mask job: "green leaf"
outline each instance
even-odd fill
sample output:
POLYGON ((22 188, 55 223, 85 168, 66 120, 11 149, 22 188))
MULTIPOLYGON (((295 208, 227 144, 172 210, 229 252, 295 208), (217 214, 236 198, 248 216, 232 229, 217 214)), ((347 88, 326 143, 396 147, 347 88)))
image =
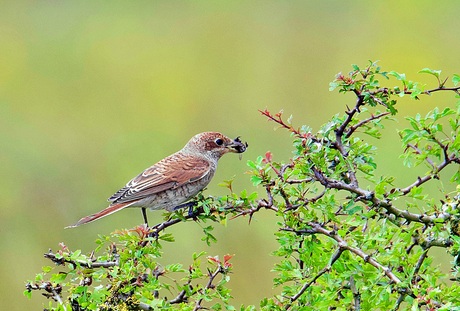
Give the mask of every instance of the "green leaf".
POLYGON ((57 284, 61 283, 66 279, 67 275, 67 273, 61 272, 62 273, 53 274, 50 279, 50 281, 57 284))
POLYGON ((263 179, 259 176, 254 175, 252 176, 251 177, 251 182, 252 182, 254 186, 256 186, 262 183, 263 179))
POLYGON ((70 256, 70 260, 77 262, 83 260, 83 261, 86 260, 86 256, 81 254, 81 250, 77 250, 73 252, 70 256))
POLYGON ((186 271, 181 267, 183 267, 182 264, 170 264, 165 267, 165 270, 171 272, 182 272, 186 271))
POLYGON ((458 171, 450 178, 450 182, 460 184, 460 170, 458 171))
POLYGON ((193 261, 195 261, 199 258, 207 254, 206 253, 205 251, 204 251, 202 251, 198 253, 193 253, 192 256, 193 261))
POLYGON ((330 82, 329 85, 329 91, 334 91, 338 86, 339 88, 340 84, 339 82, 332 81, 334 82, 330 82))
POLYGON ((158 238, 161 240, 168 242, 173 242, 175 241, 174 236, 170 233, 166 233, 168 234, 161 234, 158 238))
POLYGON ((422 93, 422 89, 415 87, 413 88, 411 88, 411 95, 410 93, 411 98, 416 99, 417 99, 420 94, 422 93))
POLYGON ((391 71, 387 73, 389 74, 388 75, 392 76, 399 80, 404 82, 406 81, 406 77, 404 73, 401 74, 395 71, 391 71))
POLYGON ((44 280, 44 275, 43 273, 40 273, 36 274, 35 278, 35 282, 40 282, 44 280))
POLYGON ((453 86, 457 86, 460 82, 460 75, 456 74, 454 74, 452 78, 452 83, 455 85, 453 86))
POLYGON ((425 200, 427 196, 423 194, 423 188, 421 187, 413 187, 410 191, 408 195, 410 197, 411 197, 415 199, 421 200, 425 200))
POLYGON ((32 294, 32 292, 27 290, 26 289, 23 293, 23 295, 27 297, 29 300, 31 298, 32 294))
POLYGON ((433 70, 429 68, 423 68, 423 69, 418 72, 421 73, 425 73, 430 74, 434 76, 439 79, 441 71, 442 70, 433 70))

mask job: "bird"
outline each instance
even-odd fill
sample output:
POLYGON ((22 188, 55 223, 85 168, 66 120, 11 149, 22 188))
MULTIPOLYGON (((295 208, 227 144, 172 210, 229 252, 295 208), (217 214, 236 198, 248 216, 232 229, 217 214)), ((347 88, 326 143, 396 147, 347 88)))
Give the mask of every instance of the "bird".
POLYGON ((65 228, 72 228, 89 223, 129 207, 141 208, 145 223, 148 227, 146 209, 157 210, 164 209, 171 212, 187 205, 183 203, 193 198, 209 184, 217 168, 218 160, 226 153, 244 153, 249 145, 241 141, 239 137, 232 139, 218 132, 203 132, 192 137, 182 149, 149 167, 132 179, 128 183, 109 198, 110 206, 94 214, 82 218, 74 224, 65 228))

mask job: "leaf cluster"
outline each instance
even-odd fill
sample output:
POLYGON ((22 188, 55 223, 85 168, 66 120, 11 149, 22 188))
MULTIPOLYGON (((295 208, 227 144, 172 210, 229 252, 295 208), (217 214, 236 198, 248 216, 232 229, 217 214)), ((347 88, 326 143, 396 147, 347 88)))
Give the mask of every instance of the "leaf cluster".
POLYGON ((160 264, 162 253, 162 243, 175 241, 170 234, 164 234, 142 225, 130 230, 119 230, 108 236, 101 236, 96 240, 97 248, 88 255, 82 254, 80 250, 72 251, 61 242, 59 250, 54 253, 50 250, 45 256, 53 262, 56 267, 44 266, 42 273, 37 274, 35 278, 27 283, 25 295, 30 297, 33 290, 41 290, 45 297, 50 299, 48 307, 44 310, 121 310, 199 310, 209 305, 214 310, 221 310, 230 300, 230 290, 226 287, 232 267, 230 260, 232 256, 225 255, 221 261, 217 256, 206 256, 204 252, 194 253, 188 267, 175 263, 164 265, 160 264))

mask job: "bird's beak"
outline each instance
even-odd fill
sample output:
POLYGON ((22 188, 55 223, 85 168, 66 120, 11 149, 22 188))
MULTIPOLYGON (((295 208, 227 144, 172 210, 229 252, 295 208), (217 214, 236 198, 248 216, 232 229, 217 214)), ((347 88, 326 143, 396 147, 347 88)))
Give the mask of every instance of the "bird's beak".
POLYGON ((229 144, 226 147, 230 149, 231 152, 241 153, 245 152, 248 146, 247 142, 244 142, 244 143, 237 137, 229 144))

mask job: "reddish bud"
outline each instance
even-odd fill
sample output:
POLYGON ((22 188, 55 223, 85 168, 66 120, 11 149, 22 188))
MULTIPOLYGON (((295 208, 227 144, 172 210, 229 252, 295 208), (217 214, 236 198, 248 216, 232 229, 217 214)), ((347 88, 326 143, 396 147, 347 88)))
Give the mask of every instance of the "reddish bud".
POLYGON ((272 161, 272 153, 269 151, 268 150, 265 154, 265 158, 261 161, 266 164, 268 163, 271 163, 272 161))
POLYGON ((208 261, 218 264, 220 264, 221 263, 218 256, 209 256, 207 257, 208 261))
POLYGON ((232 255, 226 254, 228 255, 224 255, 224 268, 228 269, 229 268, 233 265, 230 262, 229 264, 229 260, 234 256, 232 255))

